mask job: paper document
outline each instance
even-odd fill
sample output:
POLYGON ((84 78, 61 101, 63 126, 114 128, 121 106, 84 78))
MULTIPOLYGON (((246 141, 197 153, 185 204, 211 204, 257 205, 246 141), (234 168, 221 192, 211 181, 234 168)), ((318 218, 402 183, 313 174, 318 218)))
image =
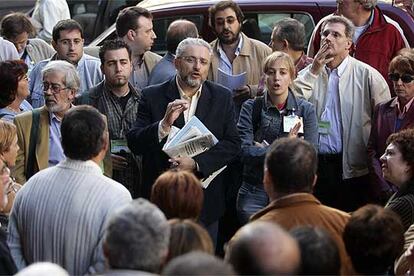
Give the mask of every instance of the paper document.
MULTIPOLYGON (((193 157, 206 151, 218 143, 218 140, 196 116, 194 116, 184 125, 183 129, 173 128, 169 135, 166 143, 163 148, 163 151, 172 158, 181 157, 193 157)), ((223 171, 226 166, 224 166, 206 178, 202 180, 202 184, 203 188, 207 188, 208 186, 215 177, 223 171)))
POLYGON ((223 71, 219 68, 218 71, 218 76, 217 83, 218 83, 228 88, 233 91, 233 90, 238 89, 246 85, 247 83, 247 73, 245 72, 235 75, 230 75, 223 71))

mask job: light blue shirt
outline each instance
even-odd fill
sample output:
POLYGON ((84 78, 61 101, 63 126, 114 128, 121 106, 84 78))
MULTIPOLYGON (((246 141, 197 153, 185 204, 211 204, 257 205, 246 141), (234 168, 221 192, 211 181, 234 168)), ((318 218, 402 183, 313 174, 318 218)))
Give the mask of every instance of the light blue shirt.
POLYGON ((66 158, 64 154, 63 149, 61 143, 61 130, 60 132, 61 121, 51 112, 49 112, 50 121, 49 134, 49 150, 48 167, 51 167, 57 165, 58 163, 66 158))
POLYGON ((336 68, 331 71, 326 67, 329 77, 327 90, 326 95, 326 99, 325 108, 321 116, 320 121, 330 122, 330 126, 327 134, 319 134, 319 153, 324 154, 334 154, 342 152, 342 121, 340 104, 339 89, 339 80, 343 73, 348 63, 348 57, 346 57, 340 65, 336 68))
POLYGON ((21 112, 18 113, 7 108, 1 108, 0 110, 0 114, 1 120, 12 122, 13 122, 15 116, 20 113, 31 110, 33 109, 29 102, 28 102, 25 100, 24 99, 19 108, 21 112))
MULTIPOLYGON (((78 93, 82 93, 88 90, 99 83, 103 80, 103 76, 100 67, 100 60, 87 54, 83 54, 82 58, 78 61, 77 69, 80 79, 80 88, 78 93)), ((29 88, 31 95, 31 103, 34 109, 40 107, 44 105, 43 81, 41 72, 48 62, 52 60, 56 60, 56 54, 51 59, 47 59, 40 62, 34 67, 30 74, 29 81, 29 88)))
MULTIPOLYGON (((233 68, 232 64, 224 51, 221 46, 221 44, 219 41, 217 48, 219 55, 219 68, 226 73, 230 75, 233 75, 233 68)), ((236 49, 235 54, 237 56, 239 55, 243 44, 243 39, 242 35, 239 35, 240 38, 239 41, 238 45, 236 49)))

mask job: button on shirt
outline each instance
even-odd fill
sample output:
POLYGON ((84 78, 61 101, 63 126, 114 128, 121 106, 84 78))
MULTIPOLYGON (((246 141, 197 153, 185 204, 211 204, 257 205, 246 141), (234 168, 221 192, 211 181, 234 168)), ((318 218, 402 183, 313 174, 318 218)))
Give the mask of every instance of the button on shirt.
POLYGON ((144 62, 144 58, 143 56, 140 62, 138 62, 138 59, 134 62, 133 67, 133 71, 130 77, 130 81, 133 85, 136 90, 141 91, 146 87, 148 86, 148 84, 149 72, 148 72, 144 62))
POLYGON ((64 154, 63 149, 61 143, 61 130, 60 132, 61 121, 53 114, 55 113, 50 112, 49 114, 50 118, 49 137, 49 157, 48 166, 51 167, 57 165, 58 163, 66 158, 64 154))
MULTIPOLYGON (((219 55, 219 68, 226 73, 230 75, 233 75, 233 68, 232 64, 224 51, 221 46, 221 43, 218 43, 218 47, 217 48, 219 55)), ((243 39, 241 35, 238 36, 240 37, 238 45, 236 49, 235 54, 237 56, 239 55, 243 44, 243 39)))
POLYGON ((319 153, 326 154, 334 154, 342 152, 342 121, 340 104, 339 89, 339 80, 343 73, 348 63, 350 57, 346 57, 343 61, 339 66, 331 71, 327 66, 326 69, 328 71, 329 77, 326 98, 325 108, 321 116, 320 121, 326 121, 330 123, 330 126, 328 134, 319 134, 319 153))

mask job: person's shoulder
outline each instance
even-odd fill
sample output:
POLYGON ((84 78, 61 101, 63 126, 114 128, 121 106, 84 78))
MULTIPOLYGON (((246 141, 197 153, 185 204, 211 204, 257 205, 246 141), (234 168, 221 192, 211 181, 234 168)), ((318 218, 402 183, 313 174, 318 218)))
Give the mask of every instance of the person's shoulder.
POLYGON ((208 80, 206 80, 203 84, 206 88, 210 90, 210 92, 214 94, 227 96, 231 96, 232 92, 226 87, 222 85, 212 81, 208 80))
POLYGON ((131 196, 129 191, 120 183, 106 176, 102 175, 98 177, 102 180, 100 181, 104 186, 105 184, 105 189, 107 189, 107 193, 106 193, 108 197, 116 197, 116 198, 120 197, 120 196, 125 198, 126 199, 131 199, 131 196))
POLYGON ((85 62, 90 63, 98 63, 100 66, 100 59, 99 59, 96 57, 89 55, 85 53, 84 53, 82 58, 83 58, 85 62))
POLYGON ((144 55, 145 55, 145 58, 143 59, 148 58, 153 59, 157 61, 161 60, 162 58, 163 57, 151 51, 146 51, 144 55))

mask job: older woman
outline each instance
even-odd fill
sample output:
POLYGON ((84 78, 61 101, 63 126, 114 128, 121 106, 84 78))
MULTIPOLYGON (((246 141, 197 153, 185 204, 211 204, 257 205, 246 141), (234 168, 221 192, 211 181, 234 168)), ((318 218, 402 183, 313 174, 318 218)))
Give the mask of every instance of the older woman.
POLYGON ((262 182, 263 178, 263 166, 265 154, 268 146, 275 140, 281 137, 303 135, 304 139, 312 143, 317 148, 318 137, 317 120, 315 110, 312 104, 302 99, 296 98, 290 88, 291 83, 295 77, 295 67, 292 60, 288 54, 281 52, 274 52, 265 59, 263 69, 266 76, 266 84, 264 96, 248 100, 243 104, 240 114, 238 125, 240 136, 242 140, 242 160, 244 164, 242 185, 239 191, 237 203, 237 209, 239 218, 242 223, 246 223, 251 215, 268 204, 268 198, 264 190, 262 182))
POLYGON ((185 171, 170 170, 160 175, 155 182, 152 188, 151 197, 151 202, 158 206, 164 213, 167 219, 177 218, 184 219, 190 219, 197 220, 200 215, 203 204, 204 194, 201 185, 200 180, 194 176, 191 172, 185 171))
POLYGON ((380 159, 381 154, 385 151, 386 141, 389 135, 400 130, 414 127, 414 107, 413 103, 414 95, 414 51, 405 48, 400 54, 393 58, 389 66, 389 78, 393 81, 393 86, 396 96, 389 101, 376 106, 372 123, 372 127, 368 145, 368 150, 371 187, 371 201, 377 203, 384 204, 392 193, 399 189, 387 181, 382 177, 380 159))
POLYGON ((384 179, 395 185, 399 188, 399 191, 393 194, 386 205, 385 208, 393 211, 399 215, 406 231, 413 222, 414 224, 414 129, 407 129, 390 135, 387 141, 387 147, 384 154, 380 157, 382 171, 384 179))
POLYGON ((13 121, 14 117, 19 113, 32 109, 31 105, 25 100, 29 96, 28 79, 27 75, 28 67, 24 62, 20 60, 13 60, 9 61, 0 62, 0 119, 8 121, 13 121))

